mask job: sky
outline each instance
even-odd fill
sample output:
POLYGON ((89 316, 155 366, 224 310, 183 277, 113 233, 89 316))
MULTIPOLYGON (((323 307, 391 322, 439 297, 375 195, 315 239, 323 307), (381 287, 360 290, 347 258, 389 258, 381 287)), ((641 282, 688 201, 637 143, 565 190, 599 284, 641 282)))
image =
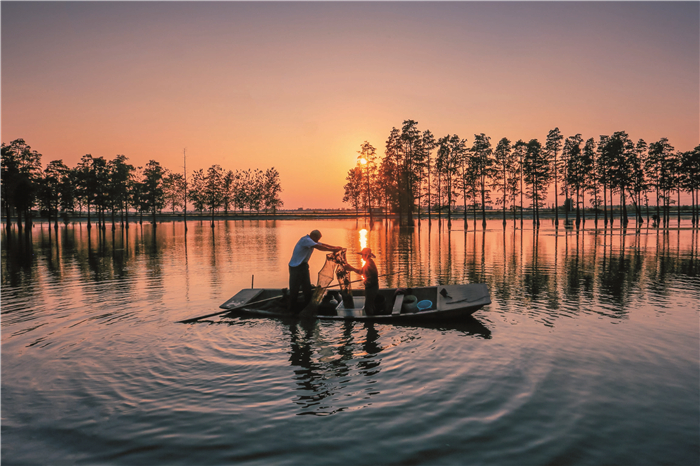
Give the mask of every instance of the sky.
POLYGON ((485 133, 495 145, 500 138, 544 141, 549 130, 557 126, 565 137, 580 133, 584 139, 620 131, 651 143, 665 136, 677 150, 689 150, 700 144, 700 2, 96 2, 1 2, 1 142, 22 138, 42 155, 44 164, 60 158, 72 168, 85 153, 110 159, 121 153, 139 167, 154 159, 170 170, 183 171, 183 151, 187 149, 187 172, 217 164, 232 170, 276 168, 281 175, 283 209, 350 207, 342 202, 346 173, 356 165, 361 143, 368 140, 381 156, 391 129, 409 118, 438 137, 455 133, 472 145, 474 134, 485 133))

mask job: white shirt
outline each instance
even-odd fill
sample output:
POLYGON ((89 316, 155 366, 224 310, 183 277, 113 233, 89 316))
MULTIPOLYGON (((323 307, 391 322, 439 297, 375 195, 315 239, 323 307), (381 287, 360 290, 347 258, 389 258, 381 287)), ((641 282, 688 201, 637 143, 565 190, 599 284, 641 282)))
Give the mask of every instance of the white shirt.
POLYGON ((292 257, 289 263, 289 267, 295 267, 307 262, 314 250, 314 248, 318 243, 313 240, 308 234, 299 240, 295 246, 292 257))

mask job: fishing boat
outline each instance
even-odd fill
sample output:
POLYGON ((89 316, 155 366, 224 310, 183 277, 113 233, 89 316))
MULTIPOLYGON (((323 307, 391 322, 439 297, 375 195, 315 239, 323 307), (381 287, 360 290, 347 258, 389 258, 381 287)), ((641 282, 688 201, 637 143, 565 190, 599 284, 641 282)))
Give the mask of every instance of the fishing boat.
MULTIPOLYGON (((407 288, 403 289, 391 288, 380 289, 375 303, 376 313, 368 316, 365 311, 365 298, 363 289, 351 290, 351 297, 336 291, 326 291, 324 299, 315 310, 313 316, 319 319, 336 320, 368 320, 385 322, 394 321, 403 321, 459 319, 472 314, 491 302, 487 284, 462 284, 407 288)), ((272 317, 296 317, 287 311, 288 301, 286 289, 253 288, 242 290, 219 307, 231 311, 230 315, 242 315, 272 317)))

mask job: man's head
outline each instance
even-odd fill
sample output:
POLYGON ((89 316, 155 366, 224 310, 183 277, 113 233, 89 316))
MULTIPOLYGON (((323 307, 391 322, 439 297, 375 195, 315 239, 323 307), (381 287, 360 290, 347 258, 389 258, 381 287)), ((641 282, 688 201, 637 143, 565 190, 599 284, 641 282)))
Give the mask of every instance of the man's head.
POLYGON ((320 231, 318 230, 313 230, 309 235, 311 239, 317 242, 321 239, 322 236, 320 231))
POLYGON ((362 258, 366 260, 370 258, 376 258, 376 257, 372 252, 370 248, 365 248, 359 253, 362 257, 362 258))

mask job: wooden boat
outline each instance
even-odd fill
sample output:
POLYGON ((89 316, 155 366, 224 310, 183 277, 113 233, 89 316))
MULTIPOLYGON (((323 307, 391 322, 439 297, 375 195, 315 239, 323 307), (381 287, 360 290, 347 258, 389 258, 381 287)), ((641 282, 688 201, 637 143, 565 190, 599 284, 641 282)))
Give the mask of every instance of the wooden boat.
MULTIPOLYGON (((402 289, 397 294, 397 288, 380 289, 376 303, 377 315, 366 315, 364 307, 364 289, 352 290, 352 300, 338 299, 338 304, 328 298, 337 292, 327 292, 325 299, 318 307, 318 312, 315 317, 320 319, 339 320, 405 321, 454 319, 469 316, 491 302, 487 284, 465 284, 463 285, 443 285, 402 289)), ((240 315, 275 317, 296 317, 287 311, 286 289, 256 289, 252 288, 242 290, 219 307, 223 309, 237 308, 231 312, 240 315)))

